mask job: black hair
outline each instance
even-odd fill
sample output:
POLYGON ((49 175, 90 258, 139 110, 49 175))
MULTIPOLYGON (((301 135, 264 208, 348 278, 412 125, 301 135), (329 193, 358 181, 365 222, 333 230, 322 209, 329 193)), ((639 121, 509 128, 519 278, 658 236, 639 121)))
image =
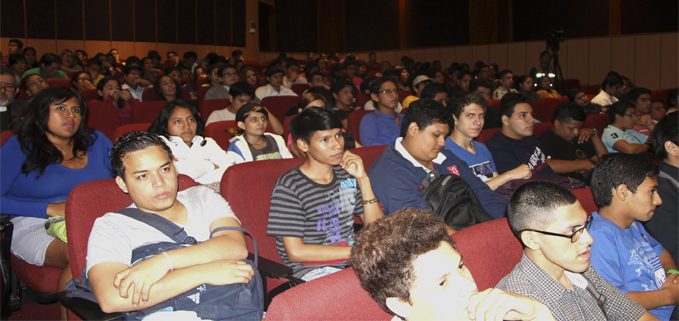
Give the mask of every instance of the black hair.
POLYGON ((568 94, 568 97, 571 102, 574 102, 577 96, 580 92, 585 92, 581 89, 579 88, 574 88, 573 90, 572 88, 568 94))
POLYGON ((436 95, 440 93, 445 92, 447 93, 446 86, 447 85, 435 82, 434 82, 427 84, 422 90, 422 91, 420 95, 420 99, 427 98, 431 98, 433 99, 436 95))
POLYGON ((236 55, 242 56, 243 54, 243 52, 241 50, 237 49, 235 50, 233 50, 232 53, 232 57, 234 56, 238 56, 236 55))
POLYGON ((8 43, 16 43, 19 50, 22 50, 23 46, 24 45, 22 41, 18 39, 13 38, 9 40, 8 43))
POLYGON ((464 76, 468 75, 472 77, 472 80, 474 77, 472 72, 468 70, 464 70, 464 69, 457 74, 457 78, 458 80, 462 80, 464 77, 464 76))
POLYGON ((158 135, 148 132, 134 131, 118 139, 109 152, 110 161, 113 173, 124 181, 125 181, 125 177, 124 173, 125 169, 123 158, 129 153, 145 149, 149 147, 159 146, 166 151, 170 160, 172 159, 172 151, 158 135))
POLYGON ((21 150, 27 156, 21 166, 22 173, 27 175, 34 170, 39 169, 36 179, 43 175, 47 166, 54 163, 59 163, 65 159, 61 151, 54 146, 46 136, 50 131, 48 124, 50 115, 50 104, 57 102, 65 102, 75 97, 80 106, 81 123, 72 137, 72 151, 74 156, 82 153, 86 153, 88 148, 92 146, 97 138, 97 134, 87 126, 86 120, 87 112, 87 104, 80 94, 71 88, 59 85, 55 85, 44 89, 34 96, 28 105, 20 115, 20 120, 17 126, 17 137, 21 150))
POLYGON ((469 93, 473 93, 477 91, 479 87, 489 88, 492 92, 493 86, 494 88, 492 81, 491 81, 487 79, 472 79, 470 82, 468 90, 469 93))
POLYGON ((517 104, 524 103, 529 104, 531 103, 530 99, 523 95, 519 93, 507 93, 502 97, 501 101, 501 105, 498 116, 501 123, 501 127, 504 126, 504 122, 502 122, 502 116, 507 116, 509 119, 514 113, 515 107, 517 104))
POLYGON ((156 94, 159 98, 167 99, 164 95, 162 91, 161 85, 162 79, 166 77, 170 79, 175 85, 175 96, 174 100, 178 100, 183 98, 181 93, 182 89, 181 85, 166 73, 162 75, 157 77, 155 80, 153 89, 156 94))
POLYGON ((329 90, 322 86, 315 86, 317 87, 313 87, 308 90, 307 93, 313 93, 321 95, 327 100, 325 101, 331 101, 333 97, 329 90))
POLYGON ((182 73, 182 68, 179 66, 168 66, 163 72, 164 74, 169 76, 171 72, 176 71, 174 70, 179 71, 180 76, 182 73))
POLYGON ((623 118, 625 114, 629 108, 634 108, 634 107, 630 102, 625 99, 623 99, 616 102, 609 106, 606 112, 608 114, 609 118, 611 124, 615 123, 616 119, 615 115, 618 115, 623 118))
POLYGON ((391 82, 395 85, 396 85, 395 81, 390 77, 384 76, 378 78, 371 83, 369 88, 371 94, 379 94, 380 91, 383 84, 387 82, 391 82))
MULTIPOLYGON (((347 78, 339 78, 333 85, 330 89, 331 94, 340 94, 338 93, 346 87, 351 87, 352 91, 352 96, 353 94, 353 87, 354 85, 352 81, 347 78)), ((334 103, 336 100, 333 95, 332 95, 334 103)))
POLYGON ((513 193, 508 204, 507 213, 508 222, 513 233, 521 240, 520 232, 526 229, 542 229, 551 223, 555 220, 554 214, 558 208, 574 204, 577 200, 576 196, 565 188, 555 183, 542 181, 533 181, 522 185, 513 193))
POLYGON ((355 60, 346 59, 342 66, 342 69, 346 69, 351 65, 358 66, 357 60, 353 59, 355 60))
POLYGON ((652 93, 649 89, 641 87, 638 87, 631 90, 627 93, 627 97, 633 105, 636 105, 637 100, 639 99, 641 95, 645 94, 652 95, 652 93))
POLYGON ((653 149, 655 152, 657 160, 665 160, 669 156, 664 146, 666 141, 670 141, 679 147, 679 124, 678 126, 679 118, 675 115, 671 115, 662 118, 656 125, 652 133, 653 149))
POLYGON ((611 205, 613 196, 613 191, 622 184, 626 185, 628 190, 632 193, 636 193, 637 187, 642 184, 646 177, 655 178, 658 174, 658 166, 649 160, 646 155, 636 154, 614 153, 605 155, 596 163, 592 170, 590 181, 595 203, 600 209, 611 205))
POLYGON ((150 50, 147 54, 147 55, 149 58, 159 60, 159 61, 163 59, 162 58, 158 52, 159 51, 154 50, 150 50))
POLYGON ((137 64, 141 69, 142 65, 141 60, 136 56, 131 56, 127 58, 125 62, 125 67, 137 64))
POLYGON ((522 90, 520 85, 524 82, 529 78, 533 78, 532 77, 531 75, 523 75, 519 77, 517 82, 514 85, 515 89, 520 90, 518 91, 522 90))
POLYGON ((299 138, 308 143, 309 143, 315 132, 320 131, 329 130, 337 128, 342 129, 343 127, 342 123, 338 117, 333 113, 324 108, 306 108, 296 117, 291 120, 289 124, 289 129, 295 143, 299 138))
POLYGON ((584 122, 587 117, 585 110, 574 102, 564 103, 557 107, 553 115, 553 121, 559 120, 562 125, 569 123, 572 121, 577 121, 584 122))
POLYGON ((481 96, 474 93, 470 93, 461 98, 453 100, 451 106, 450 106, 452 113, 455 117, 459 119, 464 110, 465 107, 475 104, 481 107, 485 112, 487 108, 487 104, 485 99, 481 96))
POLYGON ((141 74, 142 72, 141 68, 135 65, 129 65, 131 66, 126 65, 125 68, 124 72, 126 76, 130 74, 131 71, 135 70, 140 72, 141 74))
POLYGON ((53 53, 47 53, 43 54, 40 60, 40 64, 45 64, 45 66, 49 66, 55 63, 61 63, 61 58, 55 54, 53 53))
POLYGON ((169 51, 166 53, 166 57, 170 55, 168 54, 172 54, 170 53, 177 55, 176 51, 169 51))
POLYGON ((198 57, 195 51, 188 51, 183 54, 183 59, 186 60, 192 58, 197 59, 198 57))
POLYGON ((268 78, 278 73, 280 73, 283 75, 285 74, 282 68, 278 67, 275 67, 267 69, 265 76, 267 78, 268 78))
POLYGON ((202 136, 205 128, 205 124, 201 117, 200 117, 198 109, 194 106, 182 100, 175 100, 167 103, 160 112, 147 131, 151 133, 163 136, 169 139, 170 135, 167 129, 169 120, 173 112, 177 108, 186 108, 191 112, 197 123, 196 136, 202 136))
POLYGON ((502 78, 508 74, 512 74, 514 73, 510 70, 508 69, 504 69, 506 70, 503 70, 499 72, 497 78, 498 76, 498 79, 502 78))
POLYGON ((449 126, 449 130, 452 130, 454 126, 454 120, 450 111, 440 103, 430 98, 416 100, 411 103, 404 116, 401 125, 400 137, 405 138, 410 124, 414 122, 418 127, 420 131, 431 125, 437 123, 446 124, 449 126))
POLYGON ((679 88, 674 88, 676 89, 672 89, 668 95, 667 102, 665 107, 666 109, 675 108, 677 107, 677 97, 679 94, 679 88))
POLYGON ((366 90, 369 90, 371 83, 377 79, 379 77, 373 76, 372 76, 365 78, 361 83, 360 88, 360 92, 365 94, 366 90))
MULTIPOLYGON (((102 96, 103 94, 103 90, 106 85, 109 81, 115 81, 120 89, 120 84, 117 79, 112 76, 107 76, 101 79, 100 79, 96 86, 97 90, 102 92, 102 96)), ((123 99, 118 99, 118 104, 119 105, 115 106, 121 109, 124 108, 124 103, 123 99)), ((99 96, 96 100, 102 101, 107 97, 99 96)))
POLYGON ((224 71, 229 68, 232 68, 237 71, 236 67, 234 65, 228 64, 223 64, 219 66, 218 74, 219 78, 222 78, 223 76, 224 71))
POLYGON ((286 61, 287 63, 286 68, 289 68, 291 66, 298 66, 299 68, 300 64, 299 61, 297 59, 290 57, 291 58, 287 58, 286 61))
POLYGON ((250 96, 251 98, 255 97, 254 90, 250 84, 246 82, 235 82, 230 86, 229 95, 233 97, 234 99, 239 96, 244 95, 250 96))
POLYGON ((12 66, 17 63, 21 61, 24 61, 25 63, 25 59, 23 55, 21 54, 10 54, 8 59, 9 65, 10 66, 12 66))
POLYGON ((79 76, 83 74, 87 75, 90 79, 90 83, 92 80, 90 74, 87 72, 82 70, 77 72, 71 77, 71 85, 73 89, 78 90, 77 87, 77 83, 79 76))
POLYGON ((609 73, 604 79, 602 83, 601 90, 605 90, 608 87, 613 87, 617 85, 621 85, 620 86, 624 85, 624 81, 623 80, 617 73, 613 72, 609 72, 609 73))
POLYGON ((87 60, 86 67, 91 67, 89 66, 97 65, 101 67, 102 65, 100 61, 98 59, 94 58, 91 58, 87 60))

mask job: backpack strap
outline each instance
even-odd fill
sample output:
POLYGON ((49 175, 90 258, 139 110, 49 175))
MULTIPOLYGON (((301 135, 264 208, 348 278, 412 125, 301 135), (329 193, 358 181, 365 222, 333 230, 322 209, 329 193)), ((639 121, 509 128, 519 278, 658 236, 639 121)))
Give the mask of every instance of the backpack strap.
POLYGON ((675 188, 675 190, 679 190, 679 181, 677 181, 677 179, 673 177, 669 174, 665 172, 660 171, 658 175, 658 177, 666 179, 672 182, 675 188))
POLYGON ((582 277, 586 280, 587 284, 587 290, 593 297, 596 300, 597 304, 606 318, 607 319, 608 319, 604 306, 606 301, 606 297, 598 291, 590 280, 582 272, 582 277))
POLYGON ((258 250, 256 241, 254 235, 247 230, 243 228, 239 227, 226 226, 222 226, 222 227, 215 228, 210 234, 210 238, 212 238, 214 233, 225 230, 235 230, 240 231, 249 235, 250 235, 251 238, 253 242, 254 254, 254 265, 256 269, 258 266, 258 250))
POLYGON ((184 228, 178 226, 174 223, 156 214, 144 212, 136 208, 126 208, 115 212, 145 223, 161 232, 177 243, 180 244, 186 244, 193 245, 197 244, 196 239, 188 235, 184 229, 184 228))

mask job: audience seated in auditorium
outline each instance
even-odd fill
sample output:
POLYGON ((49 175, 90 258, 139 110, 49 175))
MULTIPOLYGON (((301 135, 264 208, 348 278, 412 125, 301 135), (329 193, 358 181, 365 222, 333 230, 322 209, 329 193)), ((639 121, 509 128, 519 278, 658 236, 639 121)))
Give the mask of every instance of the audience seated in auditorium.
POLYGON ((31 99, 40 91, 45 88, 49 87, 49 83, 47 83, 39 74, 35 74, 30 76, 21 78, 21 87, 26 88, 26 93, 31 99))
MULTIPOLYGON (((631 154, 636 154, 643 153, 649 150, 651 141, 650 137, 633 130, 634 126, 642 121, 637 114, 636 108, 627 101, 619 101, 609 106, 607 111, 611 123, 604 131, 602 135, 602 140, 609 153, 617 153, 619 152, 631 154)), ((654 127, 649 116, 642 125, 646 126, 650 131, 654 127)))
POLYGON ((76 58, 74 52, 69 49, 64 49, 61 53, 60 58, 61 56, 61 70, 67 74, 83 70, 82 66, 79 60, 76 58))
POLYGON ((542 98, 555 98, 560 99, 562 96, 558 93, 556 89, 552 88, 552 84, 548 76, 544 76, 537 78, 537 94, 542 98))
POLYGON ((646 88, 638 87, 629 91, 626 97, 636 110, 635 112, 639 120, 634 126, 633 130, 638 132, 647 136, 651 136, 651 132, 657 121, 651 117, 651 91, 646 88), (650 117, 650 123, 653 127, 647 127, 641 124, 647 124, 650 117))
POLYGON ((537 101, 541 96, 534 91, 534 81, 532 77, 528 75, 524 75, 518 78, 518 82, 517 91, 522 94, 528 98, 532 101, 537 101))
POLYGON ((420 97, 422 99, 426 98, 430 98, 447 107, 448 96, 448 92, 446 90, 446 86, 442 83, 434 82, 425 86, 422 90, 420 97))
POLYGON ((232 120, 236 120, 236 114, 241 107, 247 104, 249 104, 254 96, 254 91, 248 82, 236 82, 231 85, 228 97, 230 104, 226 108, 212 111, 206 122, 206 126, 213 122, 232 120))
POLYGON ((179 99, 183 99, 179 83, 168 74, 164 74, 156 79, 153 89, 157 96, 156 101, 171 101, 179 99))
POLYGON ((345 77, 348 77, 358 89, 363 80, 359 73, 359 61, 355 59, 350 59, 352 60, 347 59, 342 65, 341 70, 345 77))
POLYGON ((33 68, 26 71, 22 76, 22 79, 31 75, 38 74, 44 79, 57 78, 61 78, 68 79, 67 74, 60 70, 61 68, 61 60, 56 54, 50 53, 44 53, 40 60, 40 67, 33 68))
POLYGON ((539 56, 539 65, 530 69, 529 74, 534 80, 539 78, 543 76, 547 76, 552 79, 556 79, 556 72, 552 66, 552 56, 549 51, 542 51, 539 56))
POLYGON ((254 86, 260 84, 256 69, 252 66, 251 65, 247 65, 243 67, 239 73, 239 81, 244 82, 248 82, 254 89, 254 86))
POLYGON ((293 58, 288 58, 286 68, 284 69, 285 75, 283 79, 283 86, 289 89, 291 88, 293 84, 304 84, 308 83, 307 79, 305 78, 303 73, 300 73, 300 65, 298 61, 293 58))
POLYGON ((663 202, 657 192, 658 186, 658 167, 642 155, 613 154, 603 157, 593 170, 591 182, 594 199, 599 211, 592 214, 592 223, 589 231, 595 241, 591 246, 591 262, 604 279, 608 281, 655 316, 661 320, 669 320, 679 300, 679 275, 674 273, 677 269, 677 265, 669 252, 647 232, 641 223, 650 220, 656 207, 663 202))
POLYGON ((236 61, 243 60, 244 60, 243 56, 243 52, 241 50, 237 49, 236 49, 232 51, 232 56, 236 61))
MULTIPOLYGON (((255 275, 252 267, 243 261, 248 255, 245 239, 242 232, 234 230, 215 230, 221 227, 240 227, 239 222, 227 202, 217 194, 203 187, 194 187, 178 192, 178 171, 171 161, 173 154, 160 138, 145 132, 133 132, 116 144, 111 152, 111 161, 118 185, 123 192, 129 194, 134 202, 130 207, 142 211, 139 215, 157 215, 161 218, 183 227, 187 233, 201 243, 196 246, 184 246, 164 252, 135 264, 132 258, 134 250, 146 245, 167 241, 168 237, 155 227, 131 217, 111 211, 96 220, 89 237, 86 270, 87 277, 98 303, 104 312, 129 312, 148 308, 184 293, 205 283, 219 285, 248 282, 255 275), (159 193, 165 197, 156 197, 159 193)), ((164 309, 155 316, 163 319, 172 318, 170 314, 178 312, 164 309)))
POLYGON ((486 101, 477 94, 469 94, 461 99, 456 100, 452 102, 452 112, 455 123, 453 130, 449 137, 445 141, 445 149, 450 151, 466 163, 476 177, 487 184, 493 191, 510 180, 519 179, 529 179, 532 175, 529 166, 525 164, 521 164, 516 168, 499 175, 495 163, 491 154, 487 147, 482 143, 473 141, 480 133, 484 124, 484 115, 486 111, 486 101))
POLYGON ((177 64, 179 61, 179 57, 175 51, 168 51, 166 55, 167 59, 167 62, 171 62, 175 64, 177 64))
MULTIPOLYGON (((107 70, 108 70, 111 75, 116 74, 122 72, 121 68, 118 68, 115 56, 113 54, 109 53, 104 56, 105 58, 101 65, 107 70)), ((130 61, 126 61, 126 65, 128 66, 132 64, 133 62, 131 59, 130 61)), ((141 59, 138 64, 139 67, 142 68, 141 59)), ((149 79, 144 79, 147 80, 149 79)))
POLYGON ((475 72, 476 70, 476 79, 479 80, 490 80, 490 66, 481 61, 478 61, 476 65, 475 72))
POLYGON ((506 94, 511 92, 514 93, 518 92, 516 89, 512 88, 513 84, 513 73, 509 70, 503 70, 498 74, 498 78, 500 85, 493 93, 493 99, 500 99, 506 94))
MULTIPOLYGON (((65 216, 65 201, 70 191, 78 184, 93 180, 111 178, 110 165, 108 154, 112 144, 103 133, 89 129, 86 122, 87 104, 75 90, 62 86, 54 86, 45 89, 36 95, 22 115, 23 117, 17 125, 18 133, 6 141, 0 150, 0 171, 1 183, 0 194, 3 213, 9 214, 14 225, 11 247, 12 254, 28 263, 40 266, 45 265, 63 269, 58 284, 59 291, 63 291, 66 283, 71 278, 65 226, 49 236, 44 226, 47 218, 65 216)), ((65 310, 62 310, 62 319, 65 319, 65 310)))
POLYGON ((27 47, 23 49, 23 55, 25 59, 27 64, 26 69, 30 69, 34 68, 39 67, 39 63, 37 60, 37 55, 35 49, 32 47, 27 47))
POLYGON ((339 78, 330 89, 330 91, 333 97, 334 103, 333 112, 339 117, 343 124, 345 129, 347 128, 347 118, 351 112, 358 109, 353 106, 354 102, 354 85, 349 78, 339 78))
POLYGON ((112 104, 119 109, 119 115, 122 125, 130 124, 132 122, 130 118, 132 106, 133 106, 140 101, 134 98, 130 92, 126 90, 122 90, 119 82, 114 78, 110 76, 107 76, 98 83, 97 88, 99 96, 97 100, 112 104))
POLYGON ((344 151, 344 142, 341 121, 331 112, 321 108, 307 108, 290 122, 290 129, 296 143, 307 156, 303 164, 289 171, 277 180, 271 196, 271 206, 267 231, 268 235, 275 236, 278 251, 286 265, 293 269, 293 275, 306 281, 338 271, 348 265, 351 247, 354 242, 353 216, 359 216, 365 225, 369 225, 383 216, 360 157, 348 151, 344 151))
POLYGON ((500 115, 501 119, 501 130, 498 130, 486 144, 492 155, 497 167, 497 172, 502 174, 517 167, 522 164, 528 164, 533 175, 556 175, 549 162, 546 156, 540 147, 540 142, 533 132, 535 120, 533 117, 533 112, 529 99, 518 93, 510 93, 505 95, 501 101, 500 115))
POLYGON ((148 57, 145 57, 141 59, 142 64, 143 76, 142 78, 147 80, 151 82, 154 82, 157 75, 161 72, 160 70, 155 68, 154 63, 152 58, 148 57))
MULTIPOLYGON (((19 92, 20 86, 20 76, 15 70, 7 66, 3 65, 0 68, 0 131, 14 129, 16 123, 20 120, 18 116, 26 107, 28 102, 15 99, 19 92)), ((35 77, 40 77, 36 75, 35 77)))
POLYGON ((102 66, 98 59, 93 58, 86 61, 86 70, 90 76, 91 77, 93 86, 97 86, 99 82, 100 81, 106 76, 100 72, 102 72, 102 66))
POLYGON ((96 87, 92 84, 92 80, 89 74, 85 71, 82 70, 75 73, 71 78, 71 87, 77 91, 81 94, 85 90, 96 89, 96 87))
POLYGON ((293 156, 287 148, 283 138, 279 135, 265 132, 271 115, 266 108, 254 103, 249 103, 239 108, 235 118, 237 125, 240 129, 239 134, 231 139, 227 153, 234 164, 245 162, 271 159, 292 158, 293 156))
POLYGON ((459 81, 458 87, 462 89, 464 91, 468 91, 470 82, 473 78, 473 77, 472 73, 468 70, 461 70, 457 75, 458 83, 459 81))
POLYGON ((207 71, 207 77, 208 79, 206 83, 201 86, 204 87, 210 87, 221 86, 222 84, 220 78, 219 69, 221 65, 217 63, 218 64, 213 64, 208 66, 205 70, 207 71))
POLYGON ((172 151, 174 163, 178 172, 189 176, 201 184, 208 185, 215 190, 219 191, 219 182, 224 172, 233 162, 224 150, 211 138, 203 136, 205 126, 196 108, 192 105, 180 100, 169 102, 161 111, 149 128, 148 132, 158 135, 172 151))
POLYGON ((594 241, 588 230, 591 220, 576 197, 570 192, 557 184, 546 182, 530 182, 518 188, 513 194, 508 207, 508 220, 513 233, 520 239, 524 246, 522 258, 510 274, 501 280, 497 285, 499 289, 528 296, 545 304, 557 320, 648 320, 653 318, 642 306, 627 297, 614 286, 603 278, 590 263, 590 247, 594 241), (605 297, 605 301, 598 300, 599 296, 605 297))
POLYGON ((13 38, 9 40, 8 45, 8 55, 17 54, 22 54, 23 47, 23 43, 21 40, 13 38))
POLYGON ((669 251, 675 262, 679 261, 679 239, 677 238, 679 227, 679 211, 678 213, 679 183, 677 179, 679 175, 679 118, 675 117, 665 117, 658 123, 653 132, 653 146, 657 159, 660 160, 658 180, 658 193, 662 200, 662 204, 656 208, 652 218, 644 225, 654 238, 662 244, 665 249, 669 251))
POLYGON ((368 58, 370 59, 365 63, 369 66, 379 66, 379 64, 377 61, 376 53, 374 52, 370 52, 368 58))
POLYGON ((377 106, 374 112, 366 114, 362 119, 360 125, 360 136, 363 146, 368 146, 392 144, 399 136, 401 124, 404 116, 398 112, 399 91, 395 82, 391 78, 381 77, 376 80, 370 85, 371 97, 374 106, 377 106))
POLYGON ((588 100, 587 96, 580 88, 575 88, 570 91, 568 96, 570 101, 583 108, 586 114, 589 115, 604 113, 607 109, 607 107, 603 107, 592 103, 588 100))
POLYGON ((436 82, 440 84, 445 84, 445 77, 443 72, 441 68, 430 68, 427 73, 427 76, 432 79, 434 79, 434 82, 436 82))
POLYGON ((185 68, 190 70, 190 75, 194 75, 194 69, 199 66, 195 63, 197 59, 197 54, 193 51, 188 51, 183 54, 183 60, 177 63, 181 65, 185 68))
POLYGON ((651 107, 650 114, 652 119, 656 122, 655 124, 663 118, 666 114, 666 109, 664 104, 662 100, 658 98, 652 98, 651 101, 651 107))
POLYGON ((20 54, 11 54, 8 59, 9 65, 10 67, 16 71, 20 75, 21 75, 27 70, 26 65, 25 58, 20 54))
MULTIPOLYGON (((493 87, 492 81, 488 80, 473 80, 469 82, 468 93, 474 93, 480 97, 485 101, 486 105, 486 109, 484 122, 483 129, 497 128, 500 127, 500 122, 498 118, 500 113, 500 111, 498 107, 488 104, 490 100, 491 95, 491 91, 493 87)), ((452 96, 454 97, 461 98, 465 96, 467 92, 460 92, 452 96)))
POLYGON ((586 182, 587 173, 598 160, 602 156, 608 153, 596 129, 592 128, 581 128, 586 118, 586 114, 580 106, 574 103, 564 103, 555 110, 553 118, 554 123, 554 127, 544 132, 539 139, 544 153, 548 158, 548 162, 555 172, 586 182))
POLYGON ((617 73, 613 74, 609 73, 604 79, 602 83, 601 91, 592 99, 591 103, 596 104, 603 107, 606 107, 618 101, 618 98, 615 97, 624 85, 623 81, 617 73))
POLYGON ((125 66, 125 82, 121 88, 130 92, 135 99, 142 101, 143 92, 145 88, 151 86, 151 83, 141 78, 142 73, 141 69, 137 66, 125 66))
POLYGON ((268 84, 260 87, 255 90, 255 95, 260 101, 265 98, 271 96, 299 96, 290 89, 286 88, 283 84, 284 72, 282 68, 274 67, 267 69, 266 73, 266 77, 268 84))
POLYGON ((412 94, 408 96, 403 100, 402 104, 403 108, 408 108, 411 102, 418 100, 424 87, 428 84, 432 83, 434 80, 425 75, 417 75, 412 82, 412 94))
POLYGON ((485 212, 495 219, 505 216, 506 202, 479 179, 475 175, 465 162, 450 151, 445 148, 445 139, 454 123, 453 116, 446 107, 430 99, 420 99, 412 104, 406 113, 400 128, 400 137, 393 143, 389 144, 381 155, 370 168, 369 175, 376 194, 387 215, 407 207, 426 209, 430 208, 423 196, 423 181, 434 176, 451 174, 460 176, 466 181, 482 205, 485 212))

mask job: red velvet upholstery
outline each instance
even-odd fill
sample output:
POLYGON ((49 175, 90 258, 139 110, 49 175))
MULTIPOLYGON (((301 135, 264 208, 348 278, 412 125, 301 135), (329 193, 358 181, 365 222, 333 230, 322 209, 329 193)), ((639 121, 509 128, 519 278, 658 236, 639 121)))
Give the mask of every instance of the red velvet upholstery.
POLYGON ((481 131, 478 137, 473 140, 484 144, 501 128, 489 128, 491 129, 486 129, 481 131))
POLYGON ((12 136, 15 134, 13 131, 9 130, 5 130, 5 131, 0 132, 0 145, 1 147, 4 143, 6 141, 12 136))
POLYGON ((302 96, 303 93, 310 88, 308 84, 293 84, 290 89, 294 92, 299 96, 302 96))
POLYGON ((283 138, 287 145, 287 143, 288 137, 290 133, 289 126, 290 121, 298 115, 291 115, 293 116, 289 116, 284 120, 283 127, 283 138))
MULTIPOLYGON (((155 100, 160 98, 156 93, 153 87, 148 87, 143 91, 142 96, 142 101, 144 102, 155 101, 155 100)), ((191 96, 189 91, 187 88, 183 87, 181 89, 181 95, 183 99, 188 101, 191 100, 191 96)))
POLYGON ((213 87, 211 86, 207 86, 205 87, 197 87, 196 92, 198 105, 200 106, 204 100, 206 93, 213 87))
POLYGON ((356 148, 349 150, 353 153, 361 157, 363 161, 364 167, 366 172, 368 172, 371 166, 376 159, 381 156, 387 146, 388 145, 378 145, 374 146, 356 148))
POLYGON ((355 103, 356 107, 361 108, 363 108, 368 101, 370 100, 370 96, 363 93, 359 93, 356 95, 356 99, 355 103))
POLYGON ((119 115, 119 109, 115 106, 113 104, 95 100, 87 102, 88 110, 87 123, 89 127, 96 129, 102 132, 112 141, 116 138, 114 135, 116 128, 122 125, 119 115))
POLYGON ((70 79, 60 78, 48 78, 50 79, 45 79, 47 83, 51 86, 58 85, 62 85, 66 87, 71 88, 72 86, 71 81, 70 79))
POLYGON ((20 92, 15 98, 17 100, 28 101, 30 100, 30 96, 26 93, 28 92, 22 88, 20 92))
MULTIPOLYGON (((210 123, 205 129, 204 134, 205 137, 210 137, 225 151, 227 150, 230 144, 230 139, 234 136, 226 129, 233 128, 239 129, 235 121, 221 121, 217 122, 210 123)), ((273 129, 270 123, 267 126, 266 132, 273 133, 273 129)))
POLYGON ((88 89, 81 92, 81 96, 83 97, 86 102, 89 102, 97 99, 99 96, 97 89, 88 89))
POLYGON ((535 123, 534 126, 533 134, 538 138, 546 131, 553 128, 554 127, 553 123, 549 122, 545 122, 541 123, 535 123))
POLYGON ((63 269, 47 266, 38 266, 30 264, 16 257, 12 254, 10 257, 10 263, 12 270, 17 276, 22 281, 31 288, 39 292, 46 293, 57 292, 57 285, 59 277, 63 269))
POLYGON ((581 85, 580 88, 585 94, 590 95, 597 95, 599 92, 601 88, 601 85, 581 85))
POLYGON ((151 100, 149 101, 144 101, 137 103, 132 107, 131 112, 131 123, 152 123, 156 118, 165 105, 169 103, 166 101, 155 101, 151 100))
POLYGON ((400 112, 398 113, 405 115, 405 114, 407 111, 409 107, 405 107, 407 108, 402 108, 400 112))
POLYGON ((296 96, 271 96, 263 98, 261 102, 261 106, 266 107, 268 111, 276 117, 279 121, 284 119, 287 112, 292 106, 298 105, 300 97, 296 96))
POLYGON ((596 114, 592 115, 589 115, 583 123, 582 128, 596 128, 600 136, 605 128, 610 124, 610 120, 607 114, 596 114))
POLYGON ((562 96, 560 100, 560 101, 562 104, 565 103, 569 103, 570 101, 569 97, 566 95, 567 96, 562 96))
POLYGON ((212 100, 205 100, 200 103, 200 111, 201 117, 205 123, 213 111, 222 109, 227 108, 230 104, 230 99, 214 99, 212 100))
MULTIPOLYGON (((260 256, 282 264, 283 262, 277 250, 274 237, 266 235, 270 206, 270 197, 277 179, 291 169, 301 164, 305 160, 298 158, 288 159, 266 160, 241 163, 228 167, 221 181, 221 188, 220 193, 229 203, 235 214, 241 222, 242 227, 251 232, 257 242, 260 256)), ((283 281, 270 279, 267 283, 269 291, 280 285, 283 281)), ((248 243, 248 251, 253 251, 252 244, 248 243)))
POLYGON ((591 101, 596 95, 588 94, 587 94, 586 95, 587 99, 590 103, 591 101))
POLYGON ((362 118, 368 113, 373 112, 373 110, 358 110, 350 113, 347 119, 347 127, 349 132, 353 134, 355 140, 360 143, 360 123, 362 118))
POLYGON ((505 217, 480 224, 467 228, 452 235, 457 247, 458 251, 464 258, 465 263, 469 269, 477 285, 478 290, 482 291, 488 288, 493 287, 505 276, 510 273, 517 263, 521 260, 522 246, 520 242, 513 234, 505 217))
POLYGON ((114 132, 112 141, 114 144, 117 139, 122 137, 132 132, 133 131, 147 131, 151 124, 152 123, 139 123, 137 124, 130 124, 117 127, 114 132))
POLYGON ((202 86, 204 84, 208 82, 209 78, 210 77, 200 77, 195 80, 195 84, 196 88, 198 88, 202 86))
POLYGON ((554 98, 541 98, 531 103, 534 114, 534 117, 542 122, 552 122, 554 112, 561 103, 560 99, 554 98))
POLYGON ((662 100, 663 102, 663 104, 665 104, 669 95, 669 94, 672 89, 655 89, 651 90, 652 94, 652 98, 657 98, 662 100))
POLYGON ((327 320, 383 320, 388 321, 393 317, 381 309, 379 305, 361 287, 353 269, 349 268, 344 270, 294 287, 275 297, 267 310, 266 321, 291 320, 304 321, 327 320))
POLYGON ((501 100, 497 99, 490 99, 488 103, 490 105, 495 107, 500 108, 501 104, 500 105, 501 100))
MULTIPOLYGON (((87 245, 90 233, 95 220, 107 213, 122 209, 133 203, 128 194, 123 193, 116 184, 114 179, 105 179, 92 181, 78 185, 72 190, 67 199, 66 204, 66 218, 69 254, 72 273, 74 278, 81 279, 81 274, 86 264, 87 245)), ((183 190, 190 187, 198 185, 189 177, 180 173, 179 178, 179 190, 183 190)), ((74 320, 80 320, 70 310, 69 313, 69 319, 74 320)))
POLYGON ((576 189, 571 191, 577 198, 585 211, 591 216, 592 212, 598 211, 598 207, 595 203, 592 192, 591 188, 582 188, 576 189))
POLYGON ((408 90, 404 90, 399 92, 399 103, 402 103, 406 97, 413 94, 412 91, 408 90))

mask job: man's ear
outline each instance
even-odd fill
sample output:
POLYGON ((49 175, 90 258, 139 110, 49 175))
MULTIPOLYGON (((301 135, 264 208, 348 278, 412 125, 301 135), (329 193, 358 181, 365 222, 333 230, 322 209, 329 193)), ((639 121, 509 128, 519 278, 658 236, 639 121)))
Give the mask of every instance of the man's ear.
POLYGON ((405 302, 398 298, 394 297, 388 297, 385 302, 388 308, 399 316, 403 318, 407 318, 411 316, 412 312, 412 307, 409 303, 405 302))
POLYGON ((679 154, 679 146, 678 146, 671 141, 669 140, 668 140, 664 143, 664 147, 667 153, 672 156, 677 157, 679 154))
MULTIPOLYGON (((379 100, 379 94, 373 93, 370 94, 371 100, 375 101, 375 102, 379 100)), ((377 108, 377 106, 373 106, 375 107, 376 110, 377 108)))
POLYGON ((554 127, 557 127, 561 125, 561 122, 557 119, 556 119, 553 121, 554 127))
MULTIPOLYGON (((99 95, 99 96, 103 96, 103 94, 102 90, 97 90, 97 91, 99 95)), ((104 98, 106 98, 105 96, 104 98)))
POLYGON ((296 143, 300 150, 306 153, 309 149, 309 145, 307 142, 300 138, 298 138, 296 142, 296 143))
MULTIPOLYGON (((453 116, 455 124, 459 123, 458 122, 458 118, 453 114, 452 116, 453 116)), ((452 133, 452 130, 451 131, 452 133)))
POLYGON ((336 101, 339 97, 338 94, 333 93, 332 96, 333 94, 334 99, 336 99, 336 101))
POLYGON ((619 184, 613 191, 613 198, 618 198, 620 201, 624 202, 626 199, 629 193, 631 193, 626 185, 627 184, 619 184))
POLYGON ((407 131, 410 135, 414 136, 419 132, 419 128, 416 122, 411 122, 408 126, 408 131, 407 131))
POLYGON ((505 115, 502 115, 501 119, 503 124, 507 126, 509 125, 509 117, 505 115))
POLYGON ((520 238, 523 244, 528 248, 529 248, 534 251, 538 250, 540 248, 533 235, 530 231, 525 231, 520 234, 520 238))
POLYGON ((115 176, 117 177, 115 179, 118 186, 123 192, 127 194, 128 192, 128 190, 126 184, 123 179, 119 176, 115 176))
POLYGON ((228 98, 231 104, 232 102, 233 104, 234 98, 232 96, 232 94, 231 96, 229 93, 228 98))

